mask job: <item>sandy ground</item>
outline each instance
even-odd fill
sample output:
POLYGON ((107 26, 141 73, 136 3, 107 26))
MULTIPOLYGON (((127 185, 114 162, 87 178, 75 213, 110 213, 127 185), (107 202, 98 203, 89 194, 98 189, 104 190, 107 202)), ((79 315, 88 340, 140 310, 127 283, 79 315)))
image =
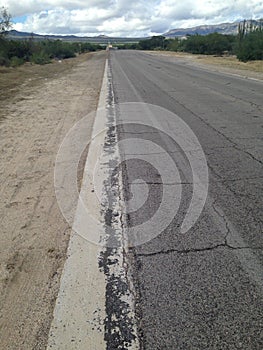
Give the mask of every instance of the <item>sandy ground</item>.
POLYGON ((205 67, 211 70, 240 75, 245 77, 263 80, 263 61, 252 61, 244 63, 239 61, 236 57, 232 56, 219 57, 210 55, 197 55, 186 53, 177 52, 161 51, 147 51, 152 54, 163 55, 181 59, 189 63, 205 67))
POLYGON ((27 65, 14 69, 0 69, 0 98, 0 223, 0 342, 0 349, 45 349, 49 329, 54 305, 59 287, 60 276, 65 258, 70 229, 61 214, 56 201, 53 184, 54 163, 59 146, 67 132, 79 119, 96 109, 105 62, 105 51, 94 54, 81 55, 77 58, 44 66, 33 66, 27 65))

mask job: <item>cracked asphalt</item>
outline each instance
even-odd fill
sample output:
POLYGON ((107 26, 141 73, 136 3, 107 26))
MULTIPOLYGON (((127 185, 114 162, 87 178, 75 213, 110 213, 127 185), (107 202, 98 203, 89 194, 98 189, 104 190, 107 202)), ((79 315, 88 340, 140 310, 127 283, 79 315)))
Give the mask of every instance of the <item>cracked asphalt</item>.
MULTIPOLYGON (((163 142, 165 150, 151 154, 161 164, 167 153, 178 167, 182 182, 175 184, 183 188, 179 210, 166 229, 148 242, 130 249, 127 259, 132 266, 132 272, 135 288, 137 324, 142 349, 152 350, 179 349, 218 349, 222 350, 237 349, 263 349, 263 328, 262 305, 263 278, 262 267, 263 258, 262 213, 262 177, 263 145, 262 82, 211 70, 177 58, 152 55, 145 52, 120 51, 110 51, 110 64, 113 80, 114 96, 116 104, 127 102, 141 102, 157 105, 177 114, 191 129, 197 137, 205 154, 209 171, 209 189, 206 204, 198 220, 188 232, 181 234, 180 227, 192 196, 193 184, 190 168, 181 150, 177 150, 171 140, 156 132, 151 132, 148 128, 119 130, 119 140, 125 139, 129 133, 149 142, 163 142)), ((163 200, 171 204, 171 198, 163 198, 163 193, 172 184, 162 182, 158 173, 145 162, 134 162, 125 166, 123 178, 126 199, 133 198, 139 209, 127 216, 128 225, 133 226, 153 216, 163 200), (151 200, 144 203, 146 182, 151 200), (141 180, 132 185, 135 178, 141 180)), ((135 142, 127 148, 121 149, 121 156, 150 154, 148 149, 135 142)), ((120 107, 117 116, 120 124, 125 117, 120 107)), ((134 113, 134 122, 143 119, 145 115, 134 113)), ((162 123, 162 115, 158 122, 162 123)), ((175 194, 171 190, 170 197, 175 194)))

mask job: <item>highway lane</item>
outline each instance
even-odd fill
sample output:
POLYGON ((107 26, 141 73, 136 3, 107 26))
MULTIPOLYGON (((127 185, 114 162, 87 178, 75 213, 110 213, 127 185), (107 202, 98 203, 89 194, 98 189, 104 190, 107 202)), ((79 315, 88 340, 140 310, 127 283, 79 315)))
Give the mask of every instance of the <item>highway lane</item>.
MULTIPOLYGON (((162 116, 150 116, 154 128, 138 126, 138 122, 146 122, 149 109, 146 105, 138 112, 137 107, 128 111, 129 122, 133 117, 135 125, 122 125, 119 130, 119 139, 124 140, 130 137, 142 138, 146 143, 135 142, 127 147, 121 146, 121 155, 124 161, 130 155, 147 155, 150 164, 153 154, 162 169, 166 167, 161 163, 167 153, 179 170, 181 182, 175 185, 182 187, 181 204, 172 221, 159 235, 145 243, 131 248, 129 257, 136 291, 136 309, 141 345, 143 349, 263 349, 262 326, 262 294, 263 288, 262 257, 263 240, 262 233, 262 157, 263 143, 262 82, 214 71, 186 62, 182 59, 153 55, 137 51, 110 51, 110 63, 117 117, 120 124, 125 121, 127 110, 118 105, 127 102, 140 102, 157 105, 179 116, 190 128, 199 140, 205 154, 209 171, 209 187, 207 200, 201 216, 188 232, 182 233, 180 229, 193 192, 193 176, 183 150, 179 148, 157 128, 164 123, 162 116), (151 142, 157 142, 163 149, 155 154, 151 142)), ((133 228, 152 217, 162 202, 167 203, 167 213, 173 202, 173 191, 168 198, 162 197, 170 183, 163 183, 158 172, 154 172, 147 162, 141 162, 135 159, 127 164, 123 177, 126 200, 130 199, 133 191, 133 206, 138 208, 127 216, 127 224, 133 228), (147 195, 143 181, 148 185, 150 200, 141 206, 147 195), (132 181, 137 178, 139 182, 132 186, 132 181)), ((165 126, 169 131, 175 125, 172 121, 165 126)), ((164 208, 162 212, 164 222, 166 213, 164 208)), ((151 226, 148 232, 151 236, 151 226)), ((132 238, 128 237, 133 245, 132 238)))

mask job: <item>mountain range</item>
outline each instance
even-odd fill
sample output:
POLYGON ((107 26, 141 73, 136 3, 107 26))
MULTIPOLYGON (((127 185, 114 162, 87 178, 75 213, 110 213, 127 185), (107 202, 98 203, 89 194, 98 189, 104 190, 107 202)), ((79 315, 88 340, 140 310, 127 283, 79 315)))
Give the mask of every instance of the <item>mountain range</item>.
MULTIPOLYGON (((50 39, 56 40, 57 39, 68 41, 89 42, 102 44, 115 43, 133 43, 146 38, 121 38, 109 37, 101 34, 95 37, 83 37, 72 35, 42 35, 33 33, 21 32, 14 30, 10 30, 8 33, 8 39, 28 39, 33 37, 35 40, 50 39)), ((196 34, 205 35, 212 33, 217 32, 221 34, 237 34, 238 30, 238 27, 241 22, 235 22, 231 23, 223 23, 215 25, 204 25, 188 28, 184 28, 172 29, 165 33, 163 35, 167 38, 183 37, 187 35, 192 35, 196 34)), ((263 23, 262 20, 251 20, 247 23, 252 25, 257 26, 263 23)))
MULTIPOLYGON (((239 24, 244 21, 237 21, 239 22, 228 23, 224 23, 213 25, 202 25, 190 28, 186 28, 174 29, 170 30, 163 35, 166 37, 172 38, 175 37, 182 37, 188 35, 192 35, 196 34, 205 35, 210 34, 216 32, 222 34, 237 34, 239 24)), ((262 21, 263 20, 251 20, 247 21, 248 25, 252 24, 254 26, 259 26, 262 21)))
POLYGON ((45 39, 56 40, 60 40, 72 42, 87 42, 101 44, 108 44, 109 42, 114 43, 134 43, 146 38, 123 38, 119 37, 117 38, 113 37, 109 37, 105 35, 100 35, 92 37, 85 36, 67 35, 42 35, 34 33, 22 32, 14 30, 10 30, 7 35, 7 38, 11 40, 23 40, 32 38, 35 40, 41 40, 45 39))

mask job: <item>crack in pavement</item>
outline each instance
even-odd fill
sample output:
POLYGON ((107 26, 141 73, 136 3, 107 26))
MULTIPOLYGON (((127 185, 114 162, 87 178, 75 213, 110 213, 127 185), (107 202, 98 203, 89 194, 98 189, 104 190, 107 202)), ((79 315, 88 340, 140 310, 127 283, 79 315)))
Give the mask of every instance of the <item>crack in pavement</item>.
POLYGON ((241 250, 245 249, 256 250, 263 250, 263 247, 235 247, 225 243, 221 243, 214 246, 208 247, 199 248, 179 249, 170 249, 147 253, 140 253, 136 254, 136 256, 141 257, 147 257, 159 255, 164 255, 173 253, 182 254, 196 253, 203 252, 211 251, 215 250, 219 248, 225 248, 233 250, 241 250))
POLYGON ((228 239, 229 236, 231 232, 228 221, 226 219, 224 214, 223 213, 221 214, 219 210, 215 207, 216 200, 214 200, 213 204, 212 202, 212 207, 218 216, 220 216, 223 220, 225 224, 226 232, 224 239, 224 246, 229 246, 228 239))
MULTIPOLYGON (((185 104, 179 101, 169 94, 167 94, 168 97, 173 100, 194 116, 197 118, 209 128, 211 129, 217 134, 221 136, 231 143, 235 149, 246 154, 254 160, 261 164, 263 164, 263 162, 247 151, 239 147, 239 145, 232 139, 227 136, 223 133, 217 129, 204 119, 193 111, 193 110, 187 107, 186 106, 185 104)), ((152 81, 153 84, 159 89, 163 92, 165 93, 165 91, 159 87, 152 81)), ((244 100, 240 99, 242 100, 240 101, 246 101, 244 100)))
POLYGON ((127 182, 128 185, 158 185, 170 186, 177 185, 193 185, 193 183, 191 182, 174 182, 166 183, 161 181, 159 182, 151 182, 147 181, 143 182, 139 182, 135 181, 137 182, 127 182))
POLYGON ((256 251, 257 250, 263 250, 263 247, 259 246, 260 247, 253 247, 242 245, 238 246, 237 244, 236 246, 229 243, 230 235, 231 237, 232 231, 230 225, 225 215, 218 210, 215 205, 216 201, 215 199, 211 205, 211 206, 216 214, 221 218, 222 218, 224 223, 225 229, 225 234, 223 240, 223 242, 212 246, 197 248, 176 249, 176 248, 146 253, 140 253, 136 254, 136 256, 140 257, 147 257, 159 255, 164 255, 173 253, 182 254, 196 253, 213 251, 214 250, 221 248, 223 248, 235 251, 246 250, 256 251))

